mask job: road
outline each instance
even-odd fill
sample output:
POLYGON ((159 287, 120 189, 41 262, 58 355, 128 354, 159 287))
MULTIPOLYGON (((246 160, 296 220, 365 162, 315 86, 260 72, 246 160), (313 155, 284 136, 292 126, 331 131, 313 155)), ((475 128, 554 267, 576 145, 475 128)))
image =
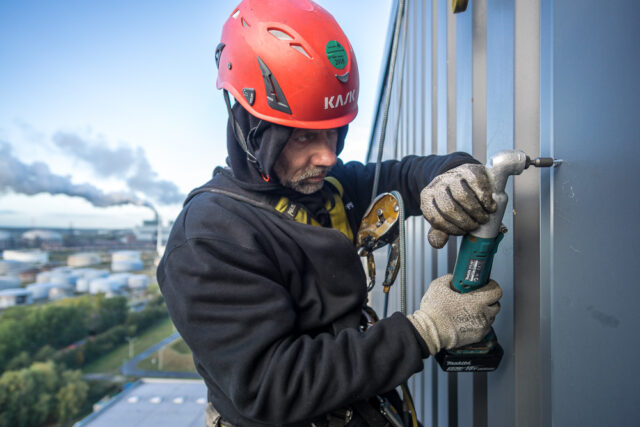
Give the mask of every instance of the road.
POLYGON ((133 358, 123 364, 120 369, 121 373, 126 376, 150 377, 163 378, 201 378, 197 373, 189 372, 172 372, 141 370, 135 366, 141 361, 145 359, 155 352, 168 345, 180 338, 179 332, 175 332, 175 333, 150 347, 133 358))

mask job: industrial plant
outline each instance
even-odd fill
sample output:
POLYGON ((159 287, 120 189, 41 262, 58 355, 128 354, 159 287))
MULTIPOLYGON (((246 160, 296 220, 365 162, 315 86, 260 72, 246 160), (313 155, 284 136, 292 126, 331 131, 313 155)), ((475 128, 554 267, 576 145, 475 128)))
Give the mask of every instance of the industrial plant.
POLYGON ((164 247, 164 243, 170 231, 170 226, 163 227, 156 218, 130 230, 92 230, 8 229, 0 230, 0 310, 19 305, 44 303, 82 294, 104 294, 108 297, 116 296, 139 297, 149 286, 155 265, 164 247))

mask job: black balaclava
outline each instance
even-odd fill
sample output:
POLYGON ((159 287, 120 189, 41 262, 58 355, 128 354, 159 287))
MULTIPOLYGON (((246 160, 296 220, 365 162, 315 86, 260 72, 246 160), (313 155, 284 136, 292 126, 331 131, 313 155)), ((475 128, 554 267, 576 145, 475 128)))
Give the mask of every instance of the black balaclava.
MULTIPOLYGON (((306 195, 281 185, 273 169, 277 159, 293 132, 294 128, 275 124, 254 117, 242 107, 238 102, 232 108, 232 112, 248 144, 253 147, 254 153, 265 175, 269 175, 269 181, 265 180, 254 163, 251 162, 236 139, 230 118, 227 125, 227 146, 228 154, 227 163, 231 169, 234 181, 242 188, 251 191, 268 192, 287 197, 305 206, 309 211, 321 224, 326 225, 326 211, 324 211, 324 201, 327 196, 327 191, 319 191, 310 195, 306 195)), ((337 155, 341 152, 344 146, 344 142, 348 129, 348 125, 338 128, 337 155)))

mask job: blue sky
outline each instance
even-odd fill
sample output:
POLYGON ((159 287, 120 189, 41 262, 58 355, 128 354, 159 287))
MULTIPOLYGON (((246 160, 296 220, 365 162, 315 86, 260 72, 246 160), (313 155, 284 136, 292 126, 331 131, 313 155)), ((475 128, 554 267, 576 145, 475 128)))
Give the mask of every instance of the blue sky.
MULTIPOLYGON (((226 156, 225 139, 226 112, 221 94, 215 87, 216 72, 213 54, 224 22, 238 2, 225 0, 195 1, 55 1, 3 0, 0 4, 0 142, 0 154, 28 167, 39 161, 46 164, 51 174, 66 177, 68 183, 78 187, 86 183, 105 193, 130 191, 133 182, 144 173, 157 193, 171 191, 184 194, 208 179, 214 166, 223 164, 226 156), (117 167, 109 166, 109 158, 118 153, 126 160, 117 167)), ((361 81, 358 118, 353 122, 342 159, 362 160, 366 152, 392 0, 318 0, 320 4, 334 15, 354 46, 360 69, 361 81)), ((153 216, 148 209, 127 205, 98 209, 80 197, 17 194, 5 188, 0 194, 0 226, 65 227, 129 227, 153 216)), ((181 206, 175 203, 158 207, 164 219, 173 219, 181 206)))

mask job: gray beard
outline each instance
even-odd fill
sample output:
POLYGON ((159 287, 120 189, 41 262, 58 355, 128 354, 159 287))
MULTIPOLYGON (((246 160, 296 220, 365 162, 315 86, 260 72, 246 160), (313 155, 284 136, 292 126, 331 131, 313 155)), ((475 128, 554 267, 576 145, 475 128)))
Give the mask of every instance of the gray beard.
POLYGON ((317 182, 319 183, 306 182, 305 180, 312 177, 326 173, 331 168, 319 167, 310 167, 297 177, 282 183, 283 186, 289 188, 306 195, 315 193, 323 187, 325 181, 317 182))

